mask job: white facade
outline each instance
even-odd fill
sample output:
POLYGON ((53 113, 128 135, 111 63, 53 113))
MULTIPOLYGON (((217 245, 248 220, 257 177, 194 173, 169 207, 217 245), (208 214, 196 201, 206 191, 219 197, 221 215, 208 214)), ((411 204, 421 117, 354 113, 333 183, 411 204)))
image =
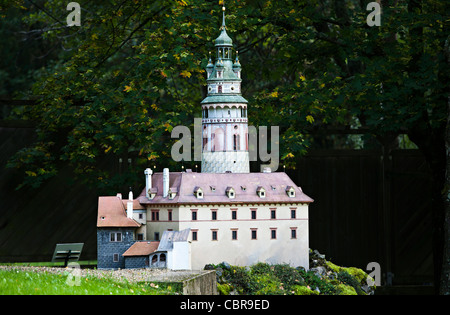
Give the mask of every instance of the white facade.
MULTIPOLYGON (((147 220, 147 238, 151 240, 160 235, 166 230, 180 231, 189 228, 190 232, 189 238, 190 250, 190 268, 175 265, 176 258, 168 254, 168 267, 172 269, 187 269, 200 270, 207 264, 212 263, 216 264, 225 261, 233 265, 247 266, 258 262, 277 263, 286 263, 294 267, 301 266, 309 270, 308 204, 260 204, 239 206, 227 205, 206 205, 171 207, 149 207, 147 211, 147 218, 152 218, 152 213, 158 212, 158 216, 153 215, 155 221, 147 220)), ((179 253, 187 254, 189 249, 182 249, 179 253)), ((187 246, 186 244, 173 242, 179 246, 187 246)), ((183 258, 179 262, 187 260, 183 258)))

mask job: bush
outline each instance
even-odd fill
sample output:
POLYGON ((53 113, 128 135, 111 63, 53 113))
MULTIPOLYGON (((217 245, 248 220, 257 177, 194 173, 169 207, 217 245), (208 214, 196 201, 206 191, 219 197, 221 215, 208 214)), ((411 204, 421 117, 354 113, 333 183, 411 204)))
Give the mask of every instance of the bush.
POLYGON ((293 291, 295 295, 319 295, 319 292, 314 290, 312 290, 308 287, 304 286, 297 285, 293 286, 293 291))
POLYGON ((294 268, 293 268, 287 264, 280 264, 278 265, 274 265, 274 273, 277 278, 284 284, 289 287, 289 286, 300 285, 305 285, 305 282, 298 269, 294 268))
POLYGON ((215 265, 206 265, 207 268, 215 269, 217 274, 219 293, 227 295, 232 293, 251 295, 256 294, 265 294, 276 295, 280 294, 295 295, 358 295, 373 294, 373 288, 367 287, 367 274, 360 269, 352 267, 346 268, 338 266, 326 260, 323 255, 316 251, 312 252, 314 259, 314 270, 306 271, 302 267, 294 268, 287 264, 277 264, 273 265, 260 262, 248 267, 233 266, 225 262, 215 265))
POLYGON ((338 280, 345 284, 346 284, 352 287, 358 295, 365 295, 361 288, 360 283, 357 278, 345 271, 340 271, 338 274, 338 280))

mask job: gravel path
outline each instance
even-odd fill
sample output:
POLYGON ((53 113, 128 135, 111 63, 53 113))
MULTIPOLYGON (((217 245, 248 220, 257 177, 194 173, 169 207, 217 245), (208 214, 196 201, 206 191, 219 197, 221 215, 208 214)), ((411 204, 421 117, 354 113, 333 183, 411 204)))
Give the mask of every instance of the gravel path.
MULTIPOLYGON (((83 277, 93 277, 111 279, 118 282, 122 282, 126 281, 131 282, 138 282, 142 281, 153 282, 151 281, 159 282, 163 281, 168 282, 175 282, 184 280, 194 276, 209 271, 175 271, 164 269, 130 269, 108 270, 86 269, 80 269, 81 275, 83 277)), ((25 271, 30 272, 44 272, 58 274, 63 274, 72 271, 72 268, 52 267, 41 267, 19 266, 0 266, 0 269, 25 271)))

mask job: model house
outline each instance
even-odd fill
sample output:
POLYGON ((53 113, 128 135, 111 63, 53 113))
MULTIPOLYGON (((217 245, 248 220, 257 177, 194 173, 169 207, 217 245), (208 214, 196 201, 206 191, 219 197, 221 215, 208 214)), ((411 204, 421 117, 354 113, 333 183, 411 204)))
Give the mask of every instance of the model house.
POLYGON ((211 263, 215 264, 225 261, 233 265, 249 265, 259 262, 284 263, 309 269, 308 206, 312 201, 284 172, 272 172, 269 167, 259 173, 250 173, 249 166, 247 101, 241 95, 241 66, 237 56, 233 59, 233 43, 226 31, 224 10, 221 32, 215 43, 217 57, 214 64, 210 58, 207 68, 207 97, 201 102, 203 138, 201 172, 171 172, 166 168, 161 172, 154 172, 149 168, 144 171, 145 187, 136 199, 131 191, 127 201, 120 196, 99 197, 97 227, 98 257, 98 268, 150 268, 189 269, 198 270, 211 263))

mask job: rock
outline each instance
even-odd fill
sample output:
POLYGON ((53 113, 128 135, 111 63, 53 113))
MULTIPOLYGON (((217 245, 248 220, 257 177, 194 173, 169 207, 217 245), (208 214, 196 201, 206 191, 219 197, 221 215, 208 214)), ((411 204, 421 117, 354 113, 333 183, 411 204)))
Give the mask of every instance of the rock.
POLYGON ((311 268, 310 271, 314 272, 315 275, 321 278, 326 275, 326 271, 327 272, 325 267, 321 266, 316 266, 318 267, 311 268))
POLYGON ((223 269, 227 270, 231 270, 231 265, 228 263, 224 261, 224 262, 221 263, 221 265, 223 268, 223 269))
POLYGON ((214 265, 210 264, 206 264, 204 268, 204 270, 214 270, 215 269, 214 265))
POLYGON ((317 257, 321 259, 325 259, 325 255, 321 254, 320 253, 318 250, 314 250, 313 252, 317 257))

